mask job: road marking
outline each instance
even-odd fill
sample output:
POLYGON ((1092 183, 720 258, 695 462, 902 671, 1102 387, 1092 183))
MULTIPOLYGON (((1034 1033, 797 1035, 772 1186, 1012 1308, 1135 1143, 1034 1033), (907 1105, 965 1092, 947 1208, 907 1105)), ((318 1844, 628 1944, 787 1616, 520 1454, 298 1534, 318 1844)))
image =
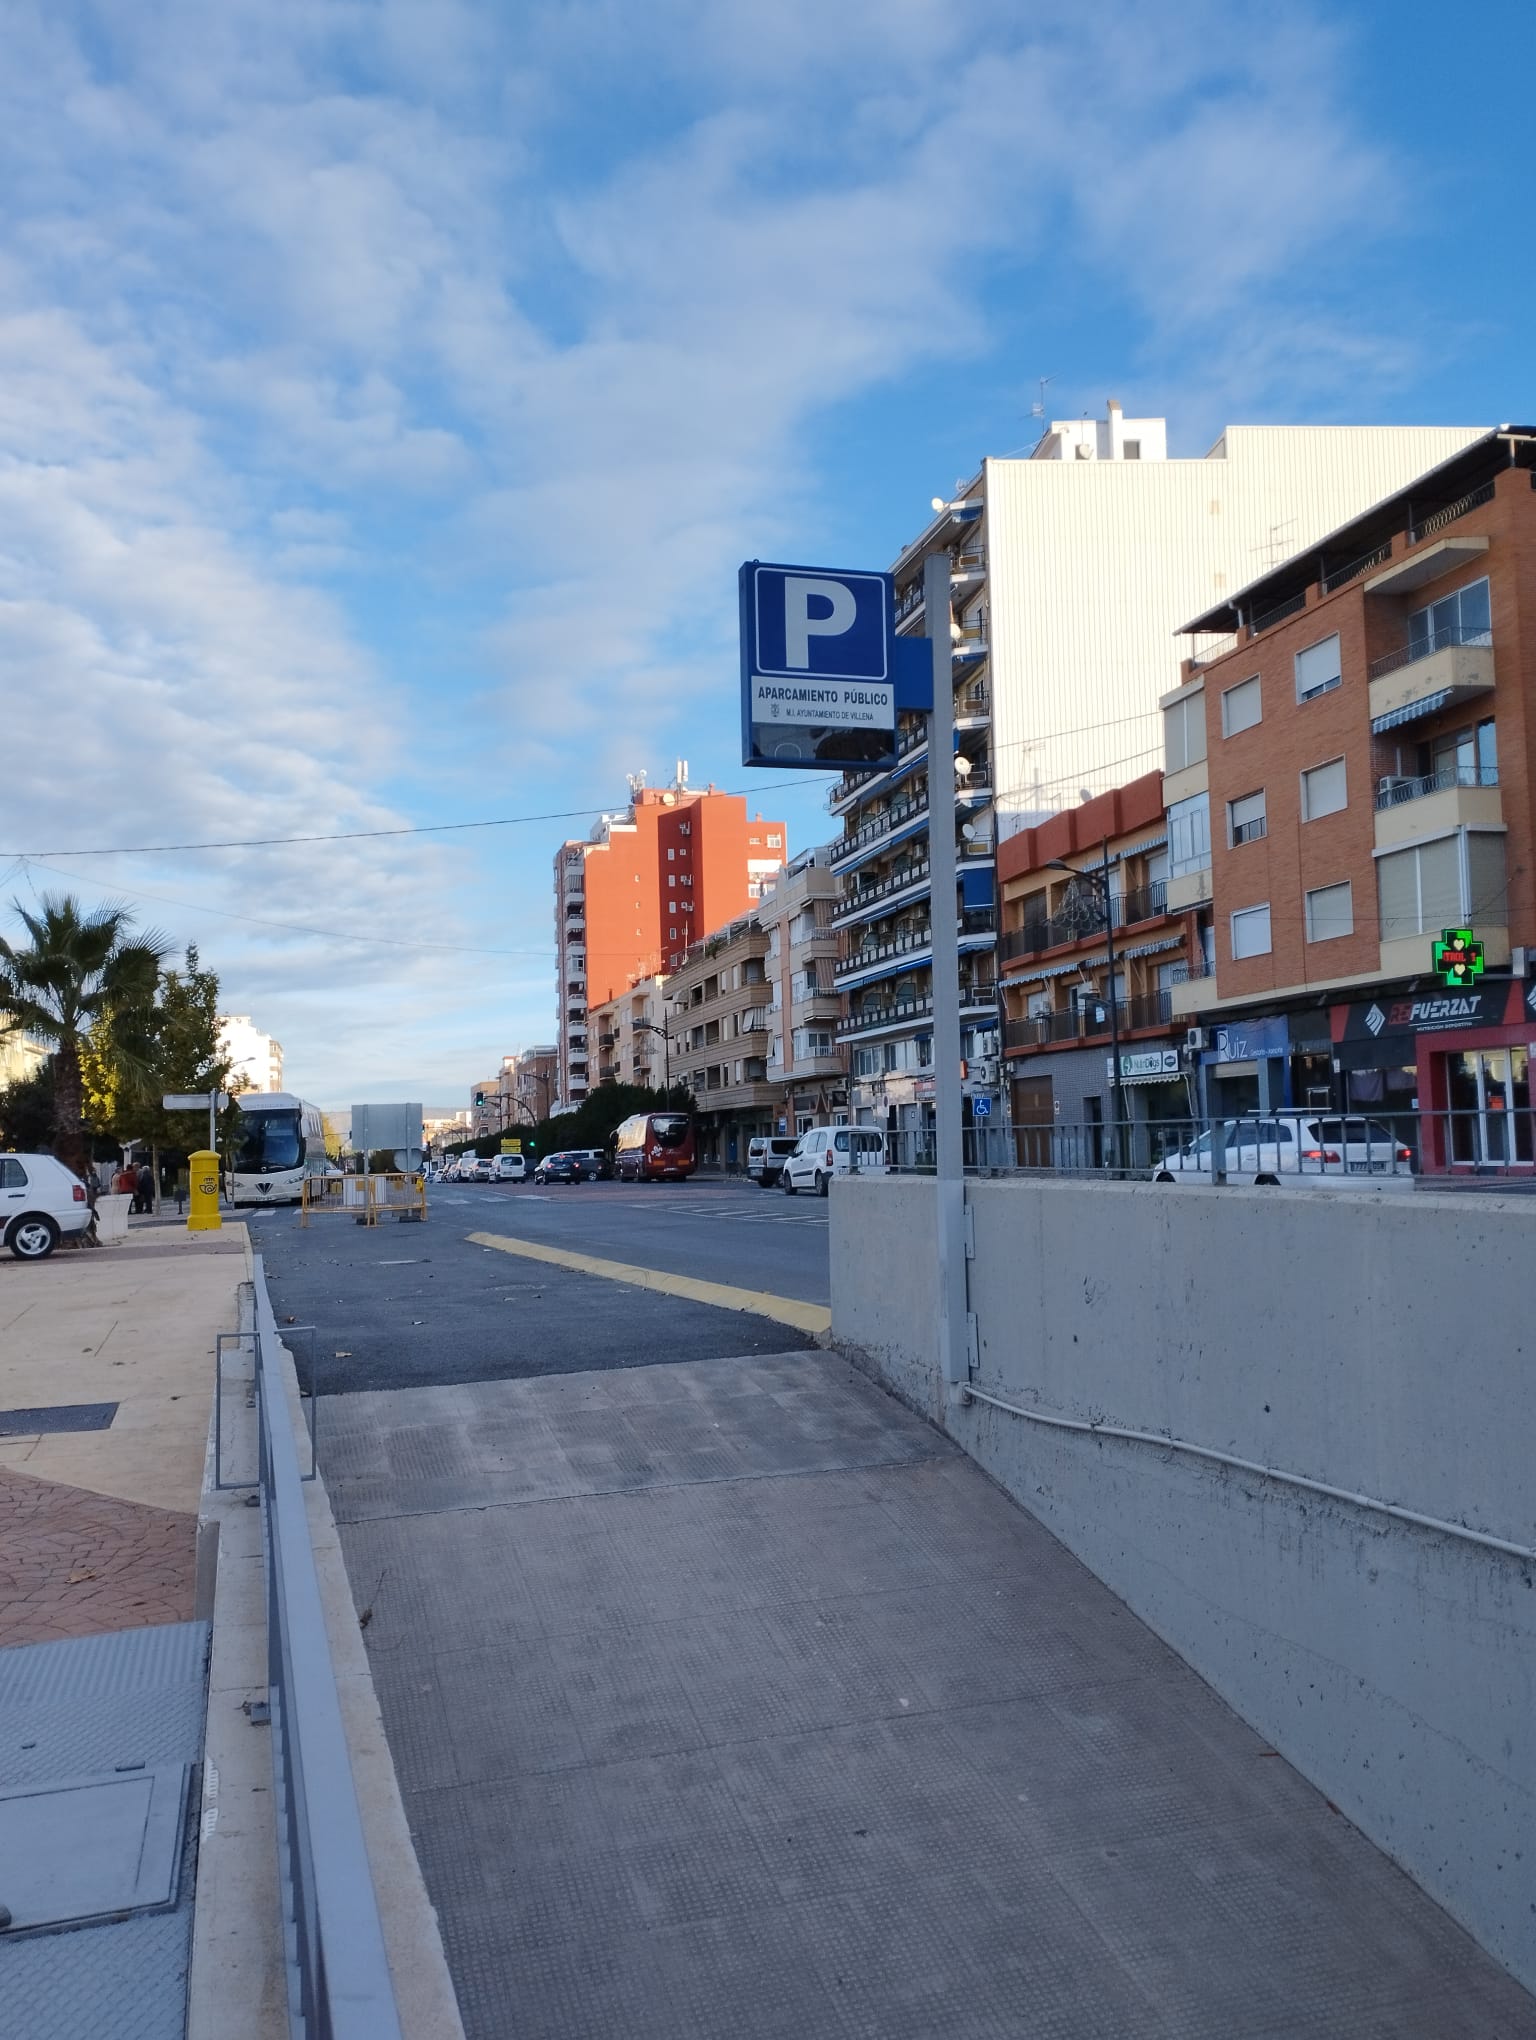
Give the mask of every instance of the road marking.
POLYGON ((713 1306, 767 1317, 813 1335, 831 1329, 830 1308, 777 1295, 623 1263, 503 1235, 475 1232, 468 1235, 470 1242, 484 1247, 713 1306))

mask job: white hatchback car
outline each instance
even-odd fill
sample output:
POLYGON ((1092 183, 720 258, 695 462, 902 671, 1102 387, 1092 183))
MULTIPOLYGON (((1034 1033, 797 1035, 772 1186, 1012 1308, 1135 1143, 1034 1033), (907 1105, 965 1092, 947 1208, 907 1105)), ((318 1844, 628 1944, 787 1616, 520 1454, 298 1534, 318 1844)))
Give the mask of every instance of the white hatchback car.
POLYGON ((91 1224, 92 1212, 84 1184, 56 1158, 44 1155, 8 1153, 0 1156, 0 1240, 18 1259, 36 1261, 51 1255, 62 1236, 84 1233, 91 1224))
POLYGON ((856 1164, 859 1174, 887 1174, 884 1134, 873 1128, 818 1126, 806 1131, 781 1166, 781 1181, 788 1196, 804 1188, 826 1197, 832 1176, 847 1174, 856 1164))
MULTIPOLYGON (((1224 1122, 1227 1178, 1253 1181, 1273 1177, 1285 1187, 1338 1189, 1366 1187, 1410 1191, 1414 1181, 1412 1151, 1384 1124, 1354 1115, 1283 1112, 1224 1122)), ((1212 1173, 1212 1135, 1209 1131, 1163 1159, 1154 1172, 1154 1181, 1210 1180, 1212 1173)))

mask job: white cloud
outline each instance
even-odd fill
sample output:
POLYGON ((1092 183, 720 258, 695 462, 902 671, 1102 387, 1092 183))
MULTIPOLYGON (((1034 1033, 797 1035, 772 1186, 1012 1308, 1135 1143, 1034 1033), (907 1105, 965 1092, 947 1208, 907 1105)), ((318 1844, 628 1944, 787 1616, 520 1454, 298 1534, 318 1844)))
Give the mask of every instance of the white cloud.
MULTIPOLYGON (((406 798, 466 813, 612 801, 623 769, 688 753, 718 774, 729 744, 735 561, 849 527, 853 481, 824 471, 820 424, 936 362, 956 373, 1029 328, 1028 292, 1110 302, 1139 321, 1138 365, 1256 413, 1280 393, 1311 402, 1361 365, 1400 374, 1401 343, 1337 320, 1317 279, 1390 212, 1388 166, 1349 116, 1348 49, 1318 16, 1202 4, 1154 16, 1125 0, 1049 10, 931 0, 786 0, 773 10, 708 0, 532 6, 512 18, 447 0, 175 0, 157 9, 16 11, 0 105, 0 167, 11 201, 0 229, 0 654, 22 704, 9 726, 34 769, 6 817, 24 845, 173 830, 181 838, 389 824, 406 798)), ((354 844, 108 869, 109 879, 282 920, 532 951, 546 943, 549 828, 526 840, 354 844)), ((226 923, 241 1002, 329 1068, 437 1055, 434 952, 353 948, 226 923), (357 1020, 357 999, 392 1001, 389 1040, 357 1020)), ((463 959, 462 1003, 484 1015, 483 1043, 548 1032, 536 961, 463 959)), ((915 520, 932 483, 913 476, 915 520)))

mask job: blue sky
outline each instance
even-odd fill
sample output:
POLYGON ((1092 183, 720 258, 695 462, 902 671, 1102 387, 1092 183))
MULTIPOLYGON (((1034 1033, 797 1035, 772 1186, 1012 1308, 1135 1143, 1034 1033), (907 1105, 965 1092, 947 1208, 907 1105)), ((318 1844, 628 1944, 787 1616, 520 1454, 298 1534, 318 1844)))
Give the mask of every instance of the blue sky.
MULTIPOLYGON (((1199 453, 1226 422, 1530 422, 1532 391, 1529 146, 1501 82, 1529 71, 1532 12, 1510 0, 1449 21, 1426 7, 871 0, 494 6, 443 0, 165 0, 153 8, 0 2, 0 668, 6 744, 0 898, 65 885, 119 899, 221 970, 228 1001, 284 1040, 290 1084, 327 1104, 407 1094, 446 1102, 553 1025, 550 855, 576 821, 432 837, 87 860, 45 854, 82 847, 391 827, 617 806, 628 770, 747 788, 736 746, 734 568, 747 555, 884 565, 979 456, 1028 446, 1037 377, 1051 373, 1051 412, 1166 414, 1174 452, 1199 453)), ((749 788, 801 848, 829 833, 819 778, 785 789, 749 788)))

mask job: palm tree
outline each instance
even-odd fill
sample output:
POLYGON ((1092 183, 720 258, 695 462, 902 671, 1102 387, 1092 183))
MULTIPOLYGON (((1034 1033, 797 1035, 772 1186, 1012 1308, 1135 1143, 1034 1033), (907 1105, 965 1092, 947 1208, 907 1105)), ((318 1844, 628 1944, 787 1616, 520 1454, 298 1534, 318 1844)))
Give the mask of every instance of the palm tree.
POLYGON ((13 902, 31 940, 31 948, 17 948, 0 936, 0 1032, 22 1031, 53 1047, 55 1149, 65 1164, 83 1175, 87 1159, 82 1106, 80 1047, 93 1024, 113 1008, 146 1007, 152 1002, 166 945, 157 933, 129 940, 134 918, 124 908, 104 907, 84 913, 72 896, 45 894, 35 915, 13 902))

